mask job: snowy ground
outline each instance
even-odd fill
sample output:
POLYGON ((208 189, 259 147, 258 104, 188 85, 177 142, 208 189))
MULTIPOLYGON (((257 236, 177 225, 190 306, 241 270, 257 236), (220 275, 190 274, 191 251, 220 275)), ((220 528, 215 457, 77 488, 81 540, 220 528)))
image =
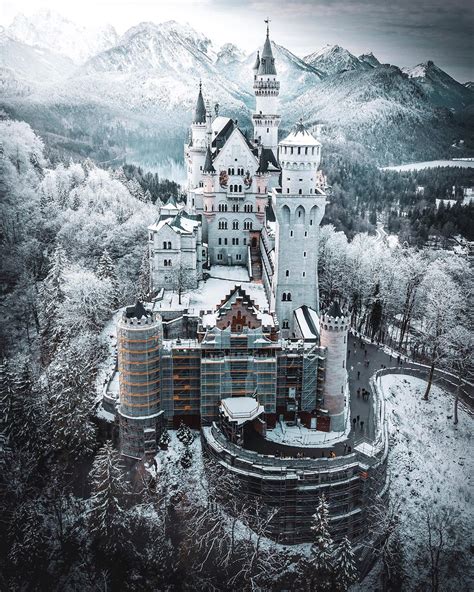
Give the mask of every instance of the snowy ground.
MULTIPOLYGON (((202 310, 213 310, 231 291, 235 286, 241 283, 239 280, 224 280, 210 277, 206 282, 200 282, 197 289, 182 294, 180 305, 179 300, 177 295, 170 291, 166 291, 162 300, 155 303, 154 310, 178 310, 187 309, 192 313, 198 313, 202 310)), ((242 287, 246 292, 254 301, 262 311, 269 308, 263 285, 254 283, 242 283, 242 287)), ((241 268, 225 268, 238 270, 241 268)))
POLYGON ((380 170, 405 171, 416 170, 420 170, 428 168, 445 167, 461 167, 465 168, 474 167, 474 161, 462 160, 458 160, 455 159, 451 160, 438 160, 422 162, 419 162, 401 165, 385 167, 380 170))
POLYGON ((266 439, 280 444, 284 444, 293 446, 308 447, 315 447, 327 444, 334 444, 345 439, 350 429, 350 415, 347 414, 346 429, 340 432, 326 432, 311 430, 302 425, 290 426, 283 422, 278 422, 277 426, 272 430, 267 430, 266 439))
MULTIPOLYGON (((468 527, 474 523, 474 494, 473 487, 474 461, 472 453, 474 418, 460 405, 458 426, 453 425, 453 397, 434 385, 428 402, 422 399, 427 382, 417 378, 400 375, 388 375, 380 378, 380 385, 386 397, 386 409, 391 439, 391 445, 389 457, 390 493, 392 501, 401 503, 401 531, 407 557, 415 558, 426 535, 426 509, 436 514, 449 510, 453 521, 458 521, 468 527)), ((459 539, 464 548, 458 550, 468 552, 471 540, 468 535, 459 539)))
POLYGON ((210 272, 211 277, 215 278, 219 278, 232 280, 240 282, 249 282, 250 280, 247 268, 242 266, 234 266, 214 265, 210 268, 210 272))

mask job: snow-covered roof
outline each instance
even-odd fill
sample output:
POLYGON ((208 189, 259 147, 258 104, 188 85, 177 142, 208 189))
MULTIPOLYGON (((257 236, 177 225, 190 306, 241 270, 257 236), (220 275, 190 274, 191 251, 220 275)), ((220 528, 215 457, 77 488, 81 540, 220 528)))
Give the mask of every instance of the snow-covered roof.
POLYGON ((309 132, 307 130, 301 120, 300 120, 290 134, 284 139, 280 143, 280 145, 301 146, 321 146, 321 143, 309 132))
POLYGON ((295 309, 294 313, 297 323, 304 340, 318 340, 320 333, 320 324, 318 315, 316 311, 305 305, 295 309))
POLYGON ((232 397, 228 398, 222 399, 220 407, 223 414, 227 417, 229 421, 235 422, 239 425, 256 418, 264 412, 264 407, 256 400, 251 397, 232 397))
POLYGON ((221 130, 232 120, 228 117, 222 116, 217 116, 212 122, 212 130, 213 138, 221 132, 221 130))
POLYGON ((178 234, 191 234, 201 223, 198 217, 190 215, 183 211, 179 211, 175 216, 160 216, 159 220, 153 225, 149 226, 149 230, 153 232, 159 232, 164 226, 168 225, 170 229, 171 229, 178 234))

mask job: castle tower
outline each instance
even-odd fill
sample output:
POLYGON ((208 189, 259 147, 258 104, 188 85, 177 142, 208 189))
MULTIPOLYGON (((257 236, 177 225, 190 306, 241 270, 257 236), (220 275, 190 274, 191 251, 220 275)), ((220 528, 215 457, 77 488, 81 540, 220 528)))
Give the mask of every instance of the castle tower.
POLYGON ((124 311, 117 325, 119 388, 119 404, 118 411, 120 431, 120 448, 122 455, 140 460, 145 455, 155 455, 157 450, 157 443, 161 431, 162 411, 160 411, 160 350, 162 342, 162 324, 160 315, 146 310, 138 300, 136 305, 128 308, 124 311))
POLYGON ((306 305, 318 312, 319 306, 318 283, 318 256, 319 226, 324 215, 326 200, 326 195, 317 185, 317 173, 321 156, 321 144, 305 128, 300 121, 291 133, 279 145, 282 186, 273 190, 272 198, 277 221, 275 240, 276 269, 273 278, 272 294, 274 299, 272 309, 276 311, 279 323, 284 337, 292 337, 294 328, 293 311, 301 306, 306 305))
POLYGON ((201 180, 201 174, 205 159, 206 149, 209 142, 209 126, 208 115, 202 93, 202 86, 200 82, 198 96, 191 126, 190 140, 187 146, 185 146, 185 160, 187 161, 188 173, 188 191, 198 186, 201 180))
POLYGON ((256 99, 256 107, 253 115, 254 135, 254 139, 260 143, 264 148, 268 148, 272 150, 275 156, 277 156, 278 139, 278 129, 281 121, 281 117, 278 113, 278 100, 280 84, 277 78, 277 74, 271 44, 269 37, 269 29, 267 20, 267 33, 261 57, 258 53, 254 68, 254 91, 256 99))
POLYGON ((345 398, 349 396, 348 387, 348 378, 346 365, 347 361, 347 342, 350 323, 350 315, 342 310, 337 302, 333 302, 329 309, 322 314, 320 320, 320 346, 327 348, 325 378, 323 393, 324 401, 322 407, 327 411, 330 418, 330 431, 343 431, 345 426, 344 410, 345 406, 345 398))

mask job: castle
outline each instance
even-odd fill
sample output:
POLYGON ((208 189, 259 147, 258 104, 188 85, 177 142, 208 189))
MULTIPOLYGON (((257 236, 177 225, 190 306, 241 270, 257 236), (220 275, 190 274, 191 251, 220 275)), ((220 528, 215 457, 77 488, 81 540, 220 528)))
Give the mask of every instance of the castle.
MULTIPOLYGON (((249 140, 232 119, 213 115, 200 86, 189 137, 184 149, 188 177, 186 204, 171 201, 161 208, 159 219, 148 227, 152 304, 146 308, 139 302, 124 311, 118 323, 118 367, 104 394, 104 407, 117 414, 120 428, 120 445, 123 456, 138 460, 156 454, 163 427, 176 427, 182 422, 202 430, 203 444, 210 455, 238 476, 249 496, 260 496, 269 507, 279 505, 279 513, 269 525, 269 536, 288 543, 311 540, 310 518, 321 490, 330 498, 334 537, 350 536, 354 541, 364 537, 365 504, 385 486, 386 447, 382 427, 373 430, 384 440, 371 447, 356 446, 347 457, 338 458, 325 439, 337 438, 348 441, 351 425, 347 362, 349 314, 336 303, 320 313, 318 293, 318 236, 326 202, 323 176, 320 172, 321 144, 300 121, 286 138, 278 143, 278 107, 279 83, 267 25, 265 44, 252 69, 256 106, 253 116, 253 138, 249 140), (292 442, 293 458, 277 458, 282 449, 274 443, 276 431, 294 429, 309 442, 314 442, 310 459, 295 457, 298 441, 292 442), (242 281, 233 281, 235 272, 245 277, 242 281)), ((380 409, 374 413, 374 425, 381 417, 380 409)))

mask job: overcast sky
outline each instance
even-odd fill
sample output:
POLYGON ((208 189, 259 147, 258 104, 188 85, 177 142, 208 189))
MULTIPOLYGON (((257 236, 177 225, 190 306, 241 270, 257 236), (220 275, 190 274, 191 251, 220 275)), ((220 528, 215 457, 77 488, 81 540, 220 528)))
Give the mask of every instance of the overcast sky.
POLYGON ((339 44, 356 54, 371 51, 383 62, 389 62, 401 66, 410 66, 430 59, 461 81, 474 80, 474 3, 470 0, 227 0, 82 0, 74 2, 63 0, 1 0, 1 23, 7 26, 18 11, 29 15, 43 8, 54 10, 83 25, 90 25, 110 23, 121 33, 141 21, 161 22, 172 19, 189 24, 206 35, 219 45, 231 41, 246 50, 252 50, 262 44, 264 32, 263 18, 270 17, 272 39, 302 57, 326 44, 339 44))

